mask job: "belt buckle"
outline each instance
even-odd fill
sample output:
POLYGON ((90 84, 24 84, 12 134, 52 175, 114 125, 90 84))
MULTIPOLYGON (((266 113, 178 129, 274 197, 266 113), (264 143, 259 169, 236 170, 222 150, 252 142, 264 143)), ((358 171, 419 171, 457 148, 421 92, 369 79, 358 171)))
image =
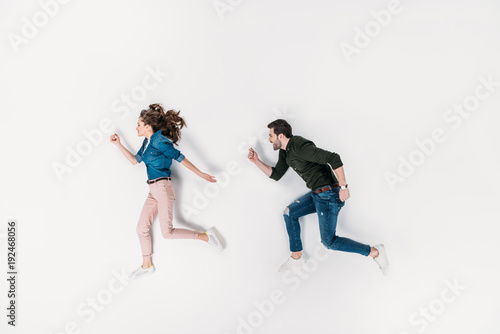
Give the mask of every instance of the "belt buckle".
POLYGON ((321 193, 325 191, 324 189, 328 187, 327 185, 326 187, 322 187, 318 189, 317 188, 314 192, 317 194, 321 193))

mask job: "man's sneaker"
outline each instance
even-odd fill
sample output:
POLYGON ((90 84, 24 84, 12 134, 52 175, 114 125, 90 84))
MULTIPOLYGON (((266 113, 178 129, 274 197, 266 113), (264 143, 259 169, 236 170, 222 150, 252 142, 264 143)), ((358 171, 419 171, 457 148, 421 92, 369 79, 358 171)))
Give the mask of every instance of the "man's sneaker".
POLYGON ((291 271, 295 269, 300 267, 306 262, 303 256, 301 258, 297 259, 290 257, 288 259, 278 270, 280 272, 291 271))
POLYGON ((132 279, 137 279, 147 275, 152 274, 155 272, 155 269, 153 265, 150 266, 150 267, 146 269, 142 268, 142 266, 140 267, 129 275, 129 278, 132 279))
POLYGON ((215 233, 213 226, 212 228, 211 228, 205 232, 209 238, 208 243, 209 244, 215 247, 220 251, 224 250, 222 244, 219 239, 215 233))
POLYGON ((374 260, 379 266, 379 267, 384 275, 387 276, 389 272, 389 264, 387 254, 385 248, 383 244, 379 244, 372 247, 376 248, 378 250, 379 254, 378 256, 374 258, 374 260))

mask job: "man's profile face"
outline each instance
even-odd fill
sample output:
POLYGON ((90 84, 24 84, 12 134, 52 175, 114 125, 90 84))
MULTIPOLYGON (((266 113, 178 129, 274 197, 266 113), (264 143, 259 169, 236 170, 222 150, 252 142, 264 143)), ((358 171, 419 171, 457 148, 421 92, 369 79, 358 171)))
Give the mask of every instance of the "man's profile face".
POLYGON ((281 143, 277 136, 274 132, 274 128, 270 128, 272 129, 269 129, 269 140, 273 145, 273 149, 275 150, 279 150, 281 147, 281 143))

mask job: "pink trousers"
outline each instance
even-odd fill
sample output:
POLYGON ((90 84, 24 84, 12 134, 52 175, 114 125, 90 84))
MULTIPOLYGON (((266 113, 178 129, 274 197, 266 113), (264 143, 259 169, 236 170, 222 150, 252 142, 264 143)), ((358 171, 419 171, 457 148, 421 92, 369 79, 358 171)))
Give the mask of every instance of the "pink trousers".
POLYGON ((175 193, 171 181, 165 179, 149 184, 150 191, 143 207, 137 226, 137 231, 143 256, 148 256, 152 254, 152 246, 150 232, 151 225, 158 213, 160 226, 163 237, 169 239, 198 239, 198 233, 192 230, 173 228, 172 222, 173 218, 173 206, 175 199, 175 193))

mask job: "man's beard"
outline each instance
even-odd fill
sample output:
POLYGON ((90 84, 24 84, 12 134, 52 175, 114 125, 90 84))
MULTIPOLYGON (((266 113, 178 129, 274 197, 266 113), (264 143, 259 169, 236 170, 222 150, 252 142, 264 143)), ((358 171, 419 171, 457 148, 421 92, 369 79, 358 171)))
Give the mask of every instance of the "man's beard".
POLYGON ((281 144, 278 139, 276 142, 273 142, 273 149, 275 150, 279 150, 281 145, 281 144))

